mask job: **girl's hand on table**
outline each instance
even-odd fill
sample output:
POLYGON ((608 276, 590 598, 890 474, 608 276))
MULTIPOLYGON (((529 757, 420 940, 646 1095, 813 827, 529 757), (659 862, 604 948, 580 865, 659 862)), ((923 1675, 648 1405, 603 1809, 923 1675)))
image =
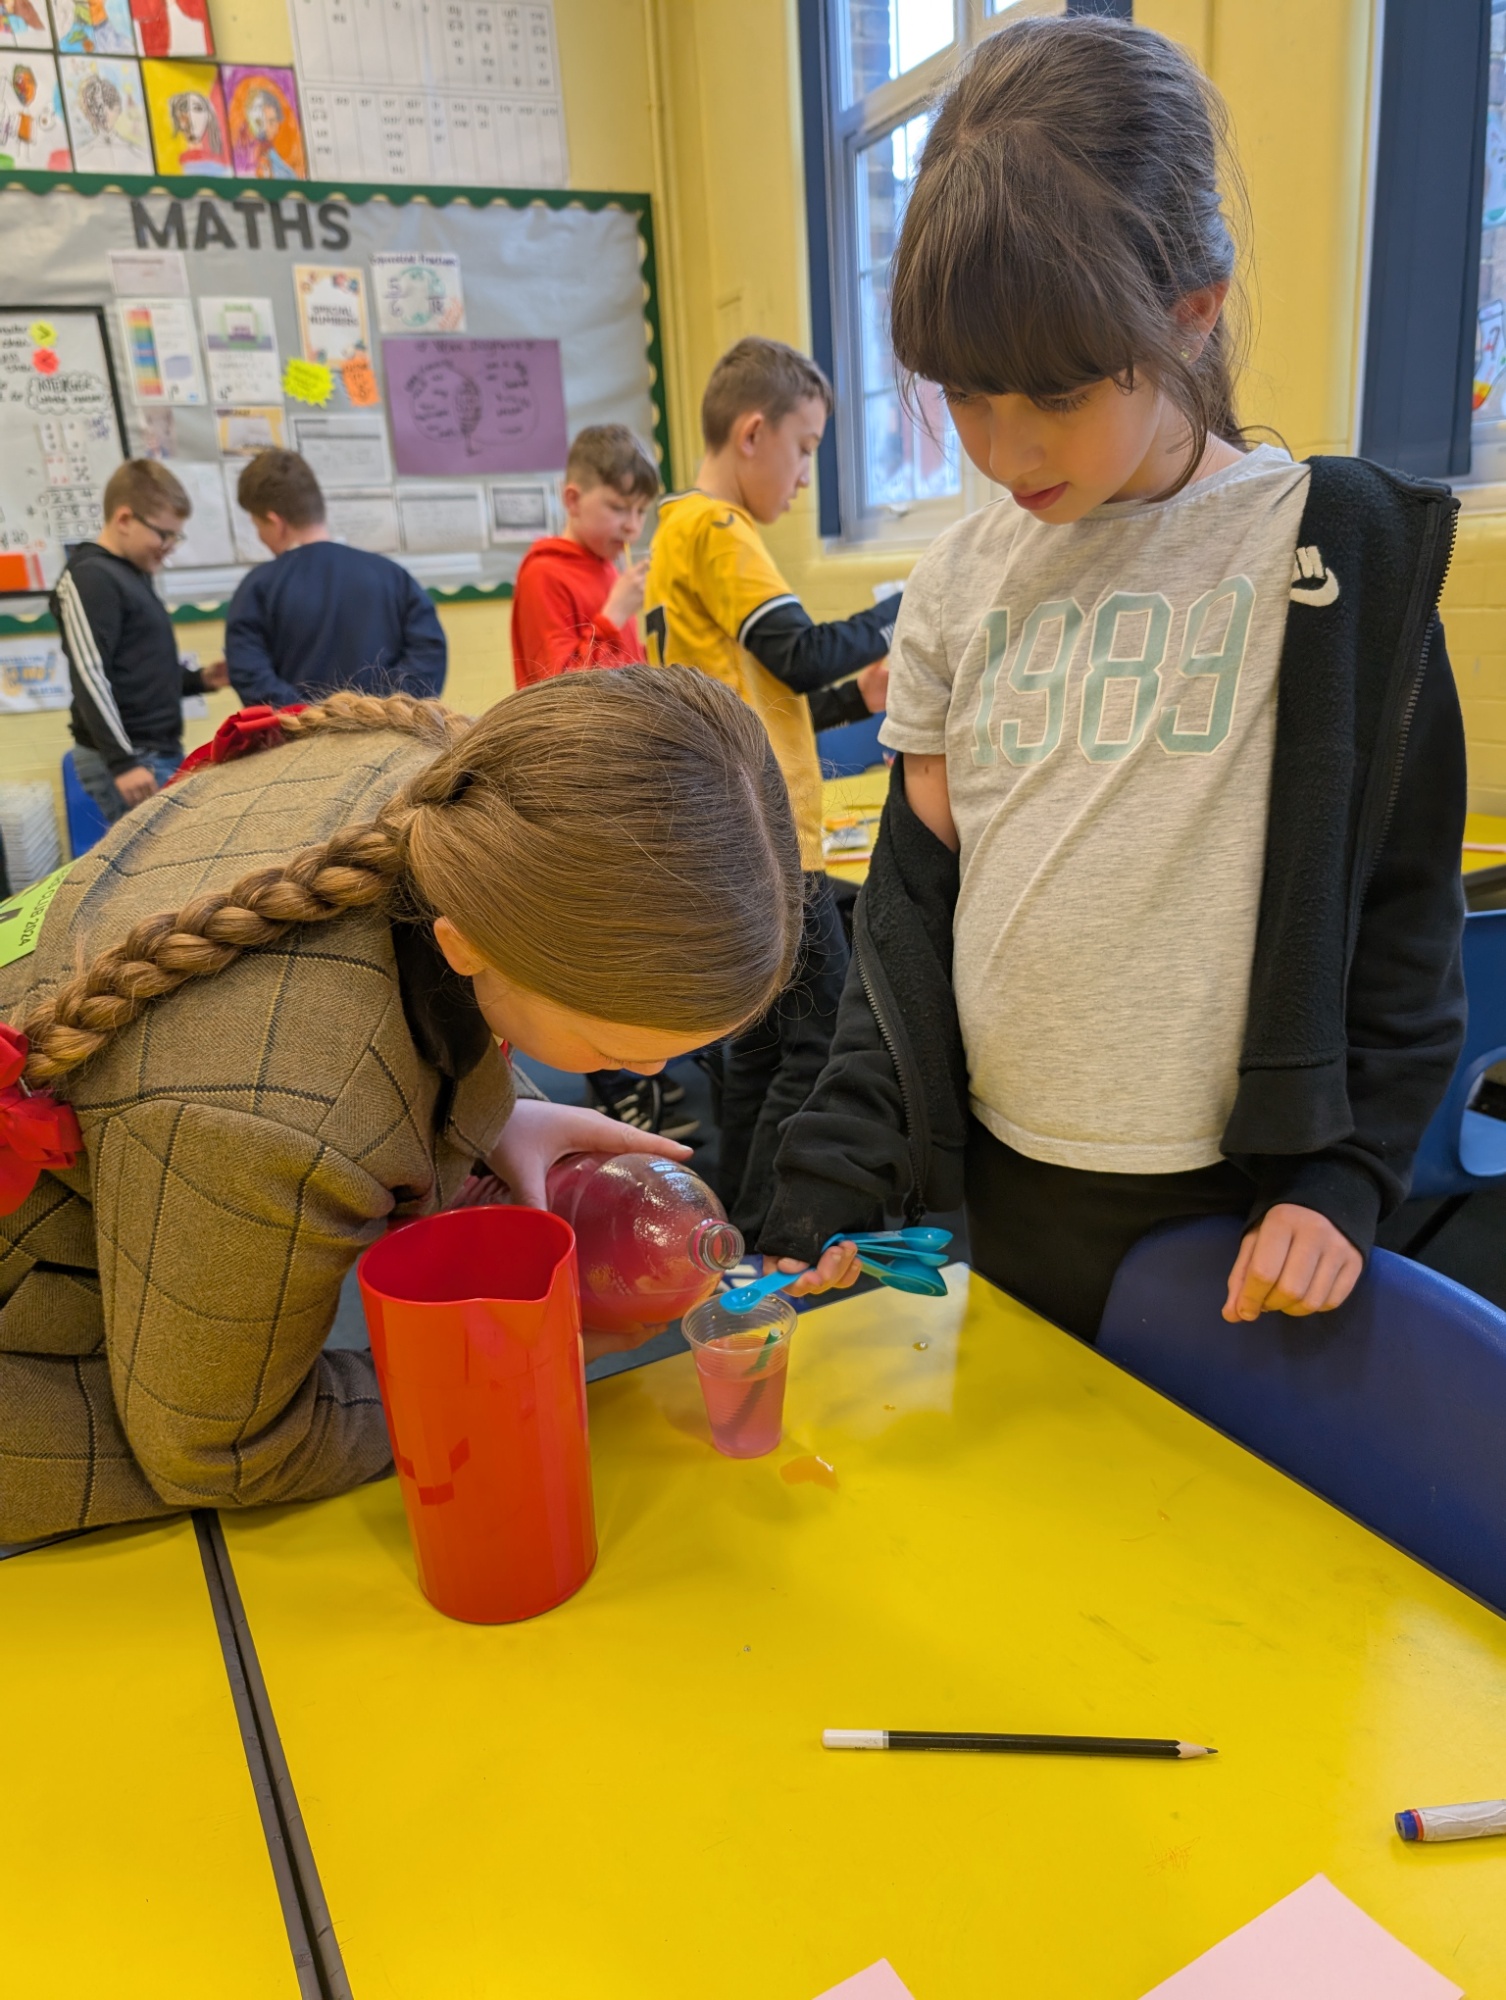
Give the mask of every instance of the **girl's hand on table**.
POLYGON ((1346 1236, 1327 1218, 1310 1209, 1291 1203, 1275 1205, 1244 1238, 1230 1277, 1222 1316, 1228 1323, 1251 1322, 1267 1311, 1280 1311, 1296 1317, 1335 1309, 1350 1295, 1363 1269, 1363 1258, 1346 1236))
POLYGON ((488 1156, 488 1165, 508 1185, 513 1203, 542 1209, 547 1206, 546 1179, 551 1166, 567 1155, 584 1152, 612 1156, 638 1152, 679 1161, 690 1159, 691 1147, 632 1127, 596 1111, 524 1098, 518 1100, 500 1138, 488 1156))
POLYGON ((797 1259, 764 1259, 765 1271, 777 1269, 783 1272, 797 1272, 803 1274, 797 1283, 785 1288, 786 1295, 796 1297, 820 1293, 832 1289, 845 1289, 852 1286, 860 1274, 856 1245, 850 1242, 841 1242, 824 1251, 813 1267, 797 1259))

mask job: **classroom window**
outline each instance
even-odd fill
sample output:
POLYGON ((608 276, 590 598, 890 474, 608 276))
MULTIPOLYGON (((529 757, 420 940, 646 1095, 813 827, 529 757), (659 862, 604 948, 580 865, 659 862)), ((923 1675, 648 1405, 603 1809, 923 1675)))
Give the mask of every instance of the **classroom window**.
POLYGON ((853 104, 883 84, 902 76, 952 44, 957 33, 954 0, 845 0, 845 101, 853 104))
POLYGON ((930 120, 922 113, 857 153, 857 295, 861 354, 864 503, 867 508, 902 506, 958 493, 960 477, 956 436, 934 391, 925 384, 913 400, 923 421, 916 423, 896 384, 888 338, 888 274, 904 203, 930 120))
POLYGON ((1506 0, 1491 0, 1478 312, 1472 403, 1472 475, 1477 479, 1506 479, 1506 0))

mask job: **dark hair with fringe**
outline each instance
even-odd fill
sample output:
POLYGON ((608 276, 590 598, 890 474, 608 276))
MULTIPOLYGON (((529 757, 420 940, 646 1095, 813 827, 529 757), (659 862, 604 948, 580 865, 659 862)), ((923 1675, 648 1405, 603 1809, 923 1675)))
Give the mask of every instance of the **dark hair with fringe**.
POLYGON ((1100 16, 1023 19, 990 36, 971 54, 940 101, 903 219, 891 275, 891 331, 896 358, 909 388, 919 378, 958 394, 1022 394, 1046 402, 1108 378, 1130 390, 1141 376, 1153 382, 1188 419, 1190 456, 1173 492, 1193 476, 1211 433, 1243 449, 1251 442, 1234 408, 1241 338, 1227 308, 1194 356, 1174 309, 1191 292, 1236 279, 1237 252, 1220 189, 1220 165, 1240 213, 1244 194, 1227 147, 1227 118, 1221 99, 1185 54, 1160 33, 1100 16))

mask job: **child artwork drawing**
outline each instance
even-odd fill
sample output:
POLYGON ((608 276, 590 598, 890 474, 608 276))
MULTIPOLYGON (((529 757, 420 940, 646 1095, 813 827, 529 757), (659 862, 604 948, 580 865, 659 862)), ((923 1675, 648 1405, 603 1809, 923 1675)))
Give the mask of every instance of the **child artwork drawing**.
POLYGON ((70 152, 55 61, 50 57, 30 55, 0 63, 0 166, 24 170, 65 171, 74 164, 70 152))
POLYGON ((129 0, 138 51, 144 57, 205 57, 214 55, 213 37, 208 15, 208 0, 129 0))
POLYGON ((17 48, 51 52, 53 46, 52 37, 45 18, 45 0, 5 0, 0 6, 0 51, 17 48))
POLYGON ((227 139, 227 118, 217 67, 212 63, 193 63, 146 60, 141 65, 158 172, 230 175, 232 169, 227 139))
POLYGON ((232 157, 237 177, 296 181, 306 177, 307 167, 294 73, 291 69, 226 66, 223 73, 232 157))
POLYGON ((567 435, 559 346, 556 341, 500 338, 398 339, 383 342, 387 379, 392 388, 394 439, 398 471, 414 476, 463 476, 469 473, 504 473, 554 470, 565 462, 567 435))
POLYGON ((75 166, 83 172, 118 171, 149 174, 153 169, 146 111, 141 89, 138 65, 134 61, 64 56, 59 61, 75 166))
POLYGON ((51 0, 57 48, 60 53, 75 55, 129 55, 134 53, 134 40, 128 0, 51 0))

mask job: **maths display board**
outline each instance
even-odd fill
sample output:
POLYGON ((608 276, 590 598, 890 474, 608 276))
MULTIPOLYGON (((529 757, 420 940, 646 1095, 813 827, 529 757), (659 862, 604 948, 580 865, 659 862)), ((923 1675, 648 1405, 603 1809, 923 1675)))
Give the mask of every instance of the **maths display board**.
POLYGON ((106 316, 100 308, 32 304, 0 310, 0 593, 28 593, 51 587, 62 565, 64 545, 94 533, 98 525, 100 492, 122 457, 125 428, 106 333, 106 316))
MULTIPOLYGON (((263 551, 234 496, 239 473, 256 450, 275 443, 302 452, 322 481, 334 536, 403 561, 436 595, 504 594, 530 539, 555 528, 566 439, 586 423, 625 422, 667 457, 650 209, 647 195, 345 186, 244 181, 15 174, 0 183, 0 340, 9 326, 25 408, 25 452, 0 451, 0 558, 16 522, 37 520, 38 494, 69 472, 67 519, 35 554, 30 589, 50 587, 68 542, 96 528, 99 493, 114 447, 92 433, 123 412, 129 452, 163 460, 195 504, 186 541, 162 576, 168 601, 211 615, 263 551), (41 325, 103 328, 119 399, 89 391, 99 409, 67 413, 30 407, 56 397, 15 341, 41 325), (79 455, 80 438, 90 445, 86 480, 73 482, 79 455), (74 431, 41 430, 69 414, 74 431)), ((2 610, 28 619, 42 607, 6 594, 2 610)), ((83 373, 58 346, 55 381, 83 373)))

